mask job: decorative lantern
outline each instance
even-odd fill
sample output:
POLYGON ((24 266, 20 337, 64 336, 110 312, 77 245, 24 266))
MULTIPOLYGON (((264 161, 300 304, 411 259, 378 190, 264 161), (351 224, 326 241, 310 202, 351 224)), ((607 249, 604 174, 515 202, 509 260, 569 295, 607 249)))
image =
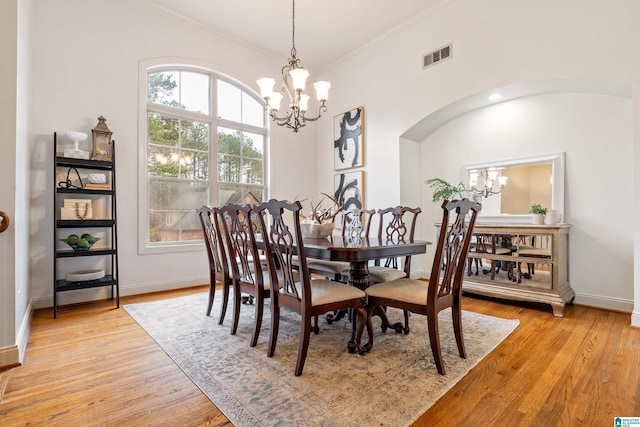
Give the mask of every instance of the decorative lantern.
POLYGON ((98 119, 98 123, 94 129, 92 129, 92 150, 91 159, 93 160, 112 161, 112 141, 111 139, 112 133, 106 125, 106 118, 101 115, 98 119))

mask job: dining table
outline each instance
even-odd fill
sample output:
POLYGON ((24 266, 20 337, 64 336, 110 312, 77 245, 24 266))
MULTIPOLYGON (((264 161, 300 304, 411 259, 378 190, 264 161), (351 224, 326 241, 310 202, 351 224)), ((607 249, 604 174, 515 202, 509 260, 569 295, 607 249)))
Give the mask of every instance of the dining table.
MULTIPOLYGON (((374 260, 422 254, 426 253, 427 247, 432 242, 420 240, 398 240, 374 237, 346 236, 338 236, 334 235, 323 239, 303 238, 305 256, 323 260, 348 262, 350 266, 349 271, 349 284, 363 290, 370 285, 369 263, 374 260)), ((353 325, 351 338, 348 344, 349 353, 356 353, 356 326, 355 314, 351 320, 353 325)), ((383 310, 378 310, 375 314, 380 316, 385 326, 396 329, 395 325, 390 325, 383 310)), ((335 315, 332 320, 337 320, 335 315)))

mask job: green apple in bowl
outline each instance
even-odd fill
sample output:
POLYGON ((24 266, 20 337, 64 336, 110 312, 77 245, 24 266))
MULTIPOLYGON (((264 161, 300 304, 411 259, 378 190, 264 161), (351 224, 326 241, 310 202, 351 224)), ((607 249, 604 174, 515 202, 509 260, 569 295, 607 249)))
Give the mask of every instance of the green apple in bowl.
POLYGON ((88 240, 82 238, 77 241, 76 245, 78 249, 88 249, 90 246, 90 244, 88 240))

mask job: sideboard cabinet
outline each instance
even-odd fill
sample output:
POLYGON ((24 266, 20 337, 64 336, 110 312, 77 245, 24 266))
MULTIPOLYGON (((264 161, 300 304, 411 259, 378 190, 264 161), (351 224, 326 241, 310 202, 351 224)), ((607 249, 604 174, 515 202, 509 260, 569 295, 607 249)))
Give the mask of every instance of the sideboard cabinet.
POLYGON ((544 225, 507 224, 475 224, 468 260, 468 264, 463 283, 463 292, 510 300, 529 301, 550 304, 555 316, 563 317, 565 305, 573 301, 575 294, 570 286, 569 275, 569 224, 544 225))

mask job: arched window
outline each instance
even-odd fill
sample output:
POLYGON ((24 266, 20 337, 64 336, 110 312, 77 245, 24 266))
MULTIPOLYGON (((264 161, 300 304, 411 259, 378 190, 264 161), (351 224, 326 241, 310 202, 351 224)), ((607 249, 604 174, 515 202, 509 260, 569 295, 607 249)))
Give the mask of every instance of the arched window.
POLYGON ((141 252, 164 252, 168 250, 187 250, 202 241, 201 227, 195 209, 203 205, 220 205, 230 202, 262 201, 266 196, 267 123, 264 109, 259 96, 232 80, 199 68, 183 66, 154 66, 147 68, 145 101, 146 107, 145 139, 141 143, 145 154, 144 177, 141 181, 141 203, 145 208, 140 210, 141 252))

